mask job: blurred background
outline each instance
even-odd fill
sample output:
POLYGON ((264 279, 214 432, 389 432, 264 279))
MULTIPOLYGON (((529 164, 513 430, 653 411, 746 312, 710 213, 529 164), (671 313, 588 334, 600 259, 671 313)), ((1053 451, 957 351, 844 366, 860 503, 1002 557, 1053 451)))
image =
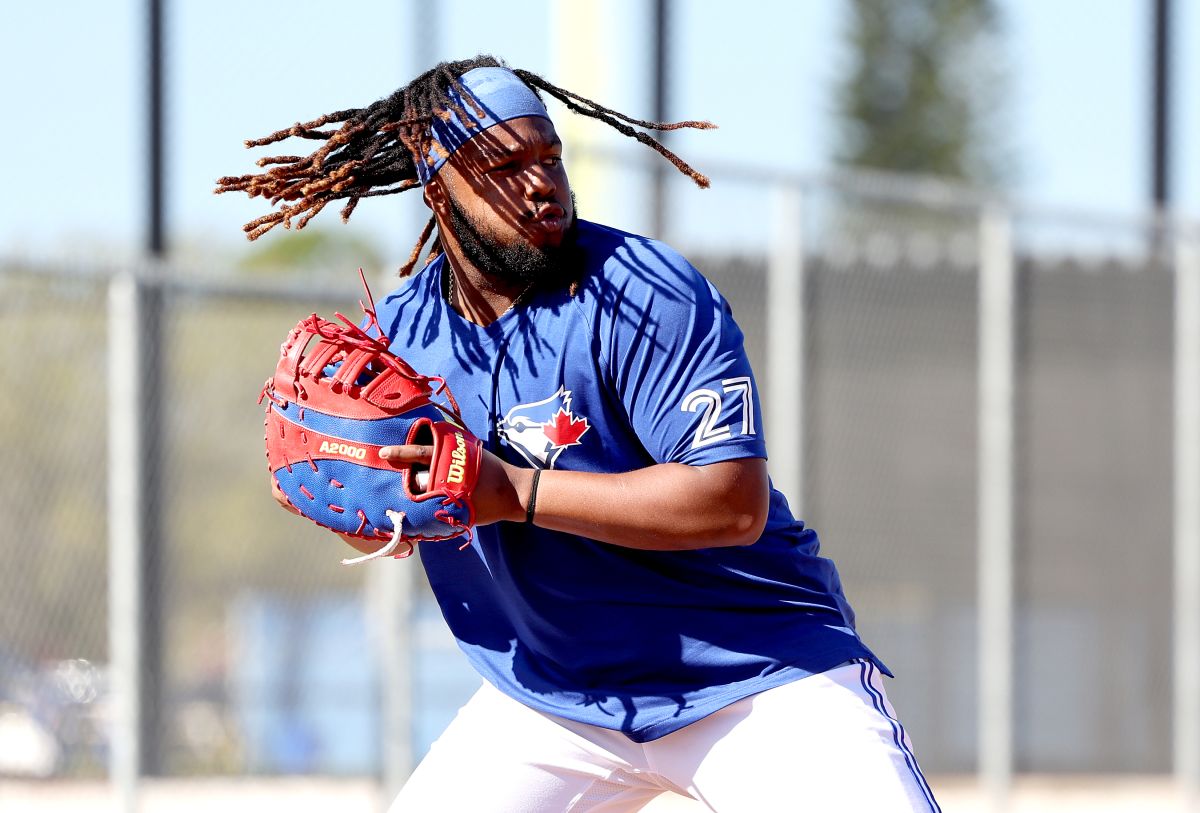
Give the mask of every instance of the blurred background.
POLYGON ((378 294, 391 288, 425 218, 417 193, 366 200, 346 226, 330 210, 299 232, 278 230, 251 244, 238 227, 267 211, 261 201, 211 195, 216 178, 254 169, 243 140, 386 95, 438 61, 488 52, 638 119, 712 119, 720 130, 670 134, 669 146, 714 181, 702 192, 641 145, 552 105, 583 217, 671 241, 731 299, 763 391, 774 478, 838 564, 865 638, 899 676, 888 688, 945 810, 1196 810, 1200 786, 1200 150, 1200 5, 1164 0, 810 0, 734 4, 705 0, 492 3, 479 0, 112 1, 6 5, 0 34, 6 194, 0 196, 0 337, 4 338, 0 531, 0 810, 183 810, 203 807, 380 810, 478 681, 457 654, 414 560, 342 568, 342 543, 275 508, 267 487, 258 393, 288 329, 305 313, 355 312, 361 266, 378 294))

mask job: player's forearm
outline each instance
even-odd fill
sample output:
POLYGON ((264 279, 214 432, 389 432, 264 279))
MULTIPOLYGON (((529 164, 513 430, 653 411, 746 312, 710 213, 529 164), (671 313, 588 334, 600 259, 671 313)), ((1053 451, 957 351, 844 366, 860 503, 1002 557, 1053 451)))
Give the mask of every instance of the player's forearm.
POLYGON ((616 545, 647 550, 681 550, 753 544, 761 534, 767 515, 769 492, 763 460, 745 460, 698 466, 662 464, 623 474, 602 474, 566 471, 546 471, 541 475, 536 499, 535 524, 540 527, 572 533, 616 545))
MULTIPOLYGON (((769 485, 765 459, 748 458, 697 466, 670 463, 651 466, 626 473, 596 473, 550 470, 541 473, 536 501, 535 522, 536 526, 575 534, 621 546, 649 550, 683 550, 753 544, 762 533, 769 507, 769 485)), ((499 521, 524 522, 535 471, 510 465, 486 451, 472 497, 475 524, 484 525, 499 521)), ((384 446, 379 457, 399 466, 430 462, 431 447, 419 445, 384 446)))

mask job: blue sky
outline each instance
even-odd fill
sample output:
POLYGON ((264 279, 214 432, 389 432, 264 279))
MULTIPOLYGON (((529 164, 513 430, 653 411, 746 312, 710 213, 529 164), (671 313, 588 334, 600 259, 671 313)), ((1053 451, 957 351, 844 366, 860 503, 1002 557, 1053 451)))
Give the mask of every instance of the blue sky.
MULTIPOLYGON (((329 110, 368 103, 408 80, 422 58, 456 58, 487 50, 632 114, 650 114, 648 0, 611 0, 601 25, 562 38, 564 8, 548 0, 452 0, 441 2, 436 37, 418 29, 418 1, 350 0, 336 5, 315 0, 210 0, 206 3, 174 1, 170 19, 168 92, 170 169, 169 224, 177 242, 238 250, 241 223, 263 211, 251 202, 210 195, 216 176, 250 171, 253 156, 241 147, 242 140, 329 110), (561 76, 564 53, 591 48, 596 70, 570 83, 561 76)), ((0 202, 0 254, 102 252, 137 245, 142 213, 142 2, 134 0, 14 5, 0 34, 8 192, 0 202)), ((1021 170, 1009 187, 1021 200, 1102 212, 1137 213, 1148 200, 1149 0, 1002 0, 1010 93, 1002 121, 1021 170)), ((674 144, 693 163, 740 161, 767 169, 819 172, 828 168, 837 133, 832 101, 835 82, 850 62, 840 40, 847 4, 841 0, 776 0, 751 4, 715 0, 676 0, 679 24, 674 33, 675 115, 716 120, 721 130, 682 136, 674 144)), ((1200 6, 1176 3, 1175 195, 1181 212, 1200 218, 1200 155, 1185 146, 1200 143, 1200 104, 1183 104, 1200 93, 1200 6)), ((373 236, 392 257, 404 254, 413 229, 395 224, 416 222, 420 205, 409 195, 361 206, 351 226, 373 236)), ((636 199, 584 201, 587 213, 640 226, 636 199)), ((719 184, 700 201, 719 218, 732 201, 762 190, 723 193, 719 184)))

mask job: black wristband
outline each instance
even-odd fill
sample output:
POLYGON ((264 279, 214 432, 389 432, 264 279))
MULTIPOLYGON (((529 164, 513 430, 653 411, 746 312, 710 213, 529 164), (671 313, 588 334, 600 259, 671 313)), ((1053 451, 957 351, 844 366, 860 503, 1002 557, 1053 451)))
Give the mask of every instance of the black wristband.
POLYGON ((537 491, 542 469, 535 469, 533 476, 529 497, 527 501, 526 514, 526 523, 533 524, 536 503, 537 491))

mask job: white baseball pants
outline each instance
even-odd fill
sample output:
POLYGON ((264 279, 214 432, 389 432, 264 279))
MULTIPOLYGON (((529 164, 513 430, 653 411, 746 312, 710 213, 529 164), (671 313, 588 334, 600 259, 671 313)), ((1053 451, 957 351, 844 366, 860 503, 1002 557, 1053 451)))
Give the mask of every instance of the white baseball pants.
POLYGON ((644 744, 632 742, 621 733, 544 714, 514 701, 487 683, 468 701, 422 761, 390 808, 390 813, 633 813, 667 790, 696 799, 695 810, 722 813, 765 813, 779 811, 940 811, 886 695, 879 671, 871 663, 855 661, 744 699, 671 734, 644 744))

